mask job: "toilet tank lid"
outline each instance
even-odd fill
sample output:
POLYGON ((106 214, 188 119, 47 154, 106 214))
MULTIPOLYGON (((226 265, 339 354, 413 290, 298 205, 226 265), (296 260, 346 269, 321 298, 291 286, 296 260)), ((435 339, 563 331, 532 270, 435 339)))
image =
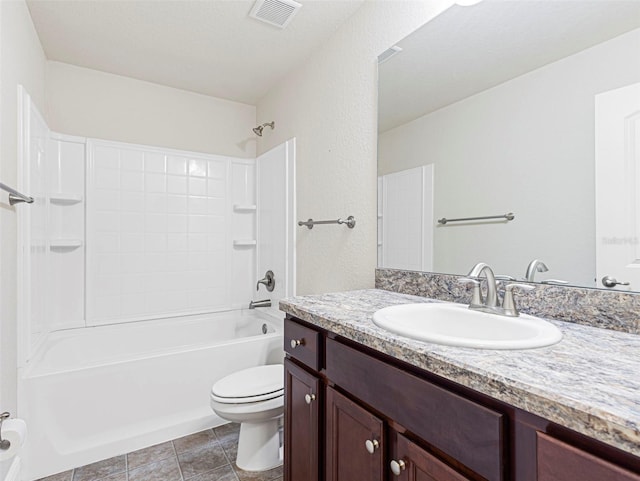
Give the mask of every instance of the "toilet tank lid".
POLYGON ((270 365, 254 367, 235 372, 221 379, 214 384, 212 388, 212 394, 218 397, 229 398, 253 397, 275 392, 284 388, 284 367, 281 363, 274 365, 270 365))

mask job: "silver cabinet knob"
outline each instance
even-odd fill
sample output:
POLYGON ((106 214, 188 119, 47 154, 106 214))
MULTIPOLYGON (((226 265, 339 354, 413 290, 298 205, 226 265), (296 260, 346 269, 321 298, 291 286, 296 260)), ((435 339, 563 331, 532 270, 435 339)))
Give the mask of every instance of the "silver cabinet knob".
POLYGON ((375 454, 374 453, 379 446, 379 442, 378 441, 374 439, 375 440, 366 440, 365 443, 366 450, 371 454, 375 454))
POLYGON ((294 349, 299 346, 304 345, 304 339, 292 339, 290 342, 291 348, 294 349))
POLYGON ((391 471, 392 471, 394 475, 398 476, 400 475, 402 471, 406 469, 406 463, 401 459, 397 461, 393 459, 390 463, 391 471))
POLYGON ((311 404, 316 398, 315 394, 306 394, 305 397, 305 401, 307 404, 311 404))
POLYGON ((602 278, 602 284, 606 287, 611 288, 616 286, 617 285, 629 285, 629 282, 625 282, 617 281, 618 280, 611 276, 606 276, 602 278))

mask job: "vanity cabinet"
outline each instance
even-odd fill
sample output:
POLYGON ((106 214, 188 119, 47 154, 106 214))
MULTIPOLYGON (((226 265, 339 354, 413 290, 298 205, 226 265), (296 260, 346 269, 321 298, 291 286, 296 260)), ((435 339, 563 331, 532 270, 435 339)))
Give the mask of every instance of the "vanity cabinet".
POLYGON ((504 477, 505 457, 504 453, 505 419, 504 415, 434 384, 427 380, 334 339, 326 339, 326 375, 328 379, 358 399, 384 414, 386 418, 402 426, 435 448, 489 481, 501 481, 504 477))
POLYGON ((492 398, 289 316, 285 321, 285 376, 285 481, 521 481, 640 481, 640 459, 492 398))
POLYGON ((349 481, 356 480, 381 481, 385 479, 385 471, 400 481, 469 481, 469 479, 454 470, 424 449, 401 434, 396 432, 381 419, 329 386, 326 396, 326 435, 327 446, 326 453, 326 481, 349 481), (389 456, 385 456, 387 444, 390 444, 389 456), (388 430, 391 443, 387 442, 385 434, 388 430))

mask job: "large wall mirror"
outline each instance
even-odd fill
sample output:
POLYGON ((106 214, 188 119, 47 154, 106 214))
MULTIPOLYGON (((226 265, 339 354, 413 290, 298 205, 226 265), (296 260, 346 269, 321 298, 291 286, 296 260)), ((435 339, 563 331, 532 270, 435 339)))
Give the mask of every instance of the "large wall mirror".
POLYGON ((490 264, 496 273, 518 279, 526 279, 541 282, 640 291, 640 1, 636 0, 537 0, 486 0, 470 7, 455 5, 382 54, 379 61, 378 234, 378 265, 384 267, 466 275, 479 260, 490 264))

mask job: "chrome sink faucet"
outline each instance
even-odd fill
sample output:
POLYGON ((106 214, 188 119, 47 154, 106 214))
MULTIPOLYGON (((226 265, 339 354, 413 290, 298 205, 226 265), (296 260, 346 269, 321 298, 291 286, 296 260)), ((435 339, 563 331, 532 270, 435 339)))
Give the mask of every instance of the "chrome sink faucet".
MULTIPOLYGON (((534 279, 536 272, 548 272, 549 269, 545 263, 538 259, 533 259, 529 264, 526 271, 525 277, 526 281, 530 282, 534 282, 534 279)), ((540 281, 542 284, 561 285, 566 285, 570 283, 564 280, 556 279, 548 279, 540 281)))
POLYGON ((487 292, 485 301, 482 303, 482 297, 480 296, 481 305, 484 304, 485 307, 490 308, 494 308, 498 306, 497 297, 497 292, 496 279, 493 271, 488 264, 481 262, 473 267, 469 273, 468 277, 479 281, 479 279, 484 272, 487 280, 487 292))
POLYGON ((497 284, 495 276, 489 265, 481 262, 475 265, 468 274, 468 277, 459 279, 459 282, 473 285, 473 290, 472 299, 468 309, 477 310, 512 317, 520 316, 515 304, 513 289, 517 288, 523 290, 531 290, 535 287, 526 284, 516 283, 510 283, 505 286, 503 303, 501 307, 498 305, 497 284), (481 290, 481 280, 480 278, 483 272, 487 280, 487 293, 486 298, 484 301, 481 290))
POLYGON ((538 259, 533 259, 529 264, 526 270, 525 278, 529 282, 534 282, 534 279, 536 272, 547 272, 548 268, 545 263, 538 259))

